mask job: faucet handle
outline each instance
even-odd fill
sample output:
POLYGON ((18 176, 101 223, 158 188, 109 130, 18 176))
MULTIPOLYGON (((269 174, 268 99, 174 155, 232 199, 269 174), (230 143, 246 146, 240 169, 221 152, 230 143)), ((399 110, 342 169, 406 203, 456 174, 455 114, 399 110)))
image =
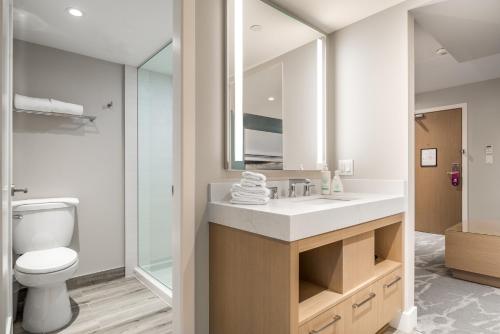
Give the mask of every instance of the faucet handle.
POLYGON ((270 198, 273 199, 278 199, 279 197, 278 191, 278 187, 276 186, 270 186, 272 187, 267 187, 270 191, 270 198))
POLYGON ((296 189, 296 185, 297 184, 294 183, 290 184, 289 189, 289 197, 296 197, 296 192, 295 194, 296 189))
POLYGON ((314 184, 310 182, 306 182, 304 186, 304 196, 310 196, 311 194, 311 188, 315 187, 315 184, 314 184))

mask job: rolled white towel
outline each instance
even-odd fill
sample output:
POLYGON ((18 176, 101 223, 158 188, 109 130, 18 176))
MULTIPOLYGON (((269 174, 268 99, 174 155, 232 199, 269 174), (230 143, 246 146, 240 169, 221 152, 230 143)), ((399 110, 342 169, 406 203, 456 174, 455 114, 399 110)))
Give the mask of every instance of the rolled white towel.
POLYGON ((269 198, 232 198, 230 201, 230 203, 234 204, 249 205, 263 205, 268 203, 269 202, 269 198))
POLYGON ((14 101, 14 107, 17 109, 32 111, 48 112, 52 112, 52 105, 50 100, 45 98, 39 98, 24 96, 19 94, 15 94, 14 101))
POLYGON ((245 187, 266 187, 266 182, 264 181, 260 181, 249 179, 243 178, 242 180, 241 178, 240 184, 245 187))
POLYGON ((244 172, 242 172, 242 177, 246 179, 258 181, 266 181, 266 176, 263 174, 254 172, 246 171, 244 172))
POLYGON ((260 187, 253 186, 251 187, 243 186, 240 184, 233 184, 231 191, 233 193, 244 193, 256 195, 269 196, 270 192, 270 190, 264 187, 260 187))
POLYGON ((53 99, 49 99, 52 105, 52 112, 57 113, 62 113, 74 115, 82 115, 83 113, 83 106, 81 105, 65 102, 53 99))

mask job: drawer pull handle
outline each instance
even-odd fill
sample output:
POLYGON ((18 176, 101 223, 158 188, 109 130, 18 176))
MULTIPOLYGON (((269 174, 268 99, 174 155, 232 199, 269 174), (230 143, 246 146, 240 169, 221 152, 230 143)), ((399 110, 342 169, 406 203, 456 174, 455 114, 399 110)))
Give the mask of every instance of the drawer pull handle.
POLYGON ((333 320, 319 329, 315 329, 311 331, 310 330, 310 334, 316 334, 321 332, 327 328, 331 326, 340 320, 341 320, 341 316, 339 315, 335 315, 333 318, 333 320))
POLYGON ((376 297, 376 294, 372 292, 373 293, 370 293, 368 297, 364 300, 358 303, 356 303, 352 305, 353 309, 359 308, 360 307, 368 302, 372 299, 376 297))
POLYGON ((396 277, 391 283, 385 284, 384 283, 384 288, 389 288, 391 287, 401 280, 401 277, 400 276, 396 276, 396 277))

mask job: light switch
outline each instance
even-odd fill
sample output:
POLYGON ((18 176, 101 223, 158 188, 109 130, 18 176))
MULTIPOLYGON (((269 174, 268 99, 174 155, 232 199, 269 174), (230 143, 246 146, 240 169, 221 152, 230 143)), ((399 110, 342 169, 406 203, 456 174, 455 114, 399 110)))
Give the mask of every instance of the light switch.
POLYGON ((339 160, 338 166, 339 166, 340 175, 347 176, 353 176, 354 174, 353 164, 353 160, 339 160))

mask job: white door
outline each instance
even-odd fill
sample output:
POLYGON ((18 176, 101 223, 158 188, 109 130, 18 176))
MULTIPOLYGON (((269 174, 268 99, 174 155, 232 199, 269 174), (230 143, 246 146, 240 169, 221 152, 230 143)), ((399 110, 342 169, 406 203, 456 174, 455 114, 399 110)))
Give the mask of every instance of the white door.
POLYGON ((12 98, 11 89, 12 75, 11 71, 12 55, 12 0, 0 0, 1 33, 0 48, 1 52, 0 57, 1 92, 0 119, 0 153, 1 161, 0 165, 1 175, 1 189, 0 196, 1 204, 0 227, 0 266, 1 270, 0 275, 0 331, 8 334, 12 332, 12 245, 11 196, 11 160, 12 124, 12 98))

